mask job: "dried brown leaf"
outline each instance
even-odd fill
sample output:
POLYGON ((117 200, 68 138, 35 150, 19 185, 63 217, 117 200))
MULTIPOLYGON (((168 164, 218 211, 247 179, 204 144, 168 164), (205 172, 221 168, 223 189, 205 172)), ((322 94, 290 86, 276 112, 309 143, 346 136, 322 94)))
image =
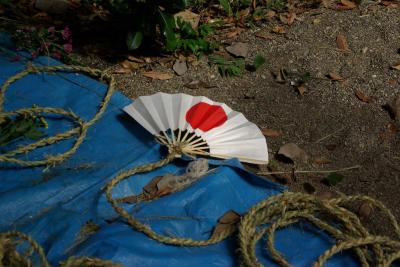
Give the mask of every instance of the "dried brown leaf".
POLYGON ((282 26, 275 26, 272 30, 272 32, 279 34, 284 34, 286 32, 284 27, 282 26))
POLYGON ((125 60, 120 63, 120 65, 124 68, 131 70, 129 71, 134 71, 140 68, 140 65, 137 63, 132 61, 126 60, 125 60))
POLYGON ((349 9, 347 10, 353 9, 357 7, 356 3, 349 0, 341 0, 342 7, 339 9, 349 9))
POLYGON ((288 143, 282 146, 281 146, 278 152, 278 155, 281 155, 293 161, 294 162, 301 162, 306 163, 308 160, 308 156, 306 152, 295 144, 293 143, 288 143))
POLYGON ((238 222, 239 221, 241 216, 236 212, 232 210, 227 211, 222 217, 219 218, 218 222, 222 224, 234 224, 238 222))
POLYGON ((305 86, 303 85, 299 85, 301 86, 296 87, 297 91, 298 92, 300 96, 304 96, 304 95, 306 92, 307 91, 305 86))
POLYGON ((235 29, 227 34, 227 38, 230 39, 235 37, 241 34, 244 30, 243 28, 235 28, 235 29))
POLYGON ((350 51, 350 50, 346 37, 343 35, 338 35, 336 38, 337 47, 342 51, 346 52, 350 51))
POLYGON ((236 231, 237 227, 235 224, 217 224, 214 229, 210 238, 211 239, 215 238, 219 236, 223 233, 226 232, 232 233, 236 231))
POLYGON ((275 11, 269 10, 269 11, 265 13, 265 16, 269 18, 275 17, 276 13, 275 11))
POLYGON ((288 25, 292 25, 297 16, 296 13, 292 12, 288 12, 290 13, 283 14, 282 13, 279 17, 281 21, 282 22, 288 25))
POLYGON ((262 134, 267 137, 278 137, 282 135, 282 132, 278 130, 266 128, 264 129, 262 129, 262 134))
POLYGON ((334 72, 332 72, 328 74, 328 76, 331 80, 336 81, 344 81, 345 79, 345 78, 338 74, 334 72))
POLYGON ((174 77, 173 76, 173 75, 169 73, 160 72, 156 71, 146 71, 148 72, 143 72, 142 75, 149 78, 153 79, 162 80, 168 80, 174 77))
POLYGON ((274 39, 272 38, 274 37, 270 34, 266 32, 262 31, 259 31, 255 33, 255 36, 261 38, 268 40, 274 39))
POLYGON ((361 218, 366 219, 368 219, 370 216, 373 210, 373 208, 369 202, 362 202, 358 210, 358 214, 361 218))
POLYGON ((127 60, 132 61, 138 63, 145 63, 145 60, 139 58, 129 55, 127 58, 127 60))
POLYGON ((125 68, 120 67, 122 68, 119 68, 112 72, 115 74, 125 74, 133 72, 129 69, 125 68))
POLYGON ((400 64, 396 64, 396 65, 391 66, 391 68, 396 70, 400 70, 400 64))
POLYGON ((328 164, 332 162, 332 161, 324 157, 318 157, 314 159, 314 163, 320 165, 328 164))
POLYGON ((372 97, 371 97, 367 95, 361 91, 360 90, 356 90, 355 93, 356 97, 363 102, 368 103, 370 103, 372 101, 372 97))
POLYGON ((328 200, 333 198, 334 197, 333 193, 332 193, 328 191, 319 191, 321 192, 317 192, 316 195, 319 199, 324 200, 328 200))

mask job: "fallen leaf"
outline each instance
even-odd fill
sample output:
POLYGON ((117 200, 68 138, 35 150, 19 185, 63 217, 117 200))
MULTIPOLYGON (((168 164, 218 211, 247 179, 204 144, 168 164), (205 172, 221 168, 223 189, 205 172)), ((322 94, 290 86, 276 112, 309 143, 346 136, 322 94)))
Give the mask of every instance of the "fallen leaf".
POLYGON ((242 28, 237 28, 227 34, 227 38, 230 39, 235 37, 237 36, 241 34, 239 33, 241 33, 245 30, 242 28))
POLYGON ((358 210, 358 214, 361 218, 366 219, 368 219, 370 216, 373 210, 373 209, 372 205, 368 202, 362 202, 358 210))
POLYGON ((297 162, 299 161, 305 163, 308 161, 308 156, 306 152, 293 143, 288 143, 282 146, 281 146, 278 152, 278 155, 281 155, 293 161, 293 162, 297 162))
POLYGON ((324 157, 317 157, 319 158, 315 158, 314 161, 315 164, 322 165, 331 163, 332 161, 324 157))
POLYGON ((400 70, 400 64, 396 64, 396 65, 391 66, 391 68, 396 70, 400 70))
POLYGON ((275 16, 276 14, 276 12, 271 10, 269 10, 269 11, 265 13, 265 16, 269 18, 271 18, 275 16))
POLYGON ((152 194, 156 193, 158 189, 157 185, 163 177, 164 176, 156 176, 147 184, 143 187, 143 191, 147 193, 148 194, 152 194))
POLYGON ((334 72, 332 72, 328 74, 328 76, 331 80, 336 81, 342 81, 346 79, 344 78, 338 74, 334 72))
POLYGON ((176 74, 180 76, 186 73, 188 69, 187 66, 186 61, 180 60, 176 60, 173 66, 173 70, 174 70, 176 74))
POLYGON ((397 79, 392 79, 388 81, 389 85, 389 86, 393 87, 397 85, 398 81, 397 79))
POLYGON ((328 200, 333 198, 334 197, 333 193, 332 193, 328 191, 319 191, 321 192, 317 192, 316 195, 319 199, 324 200, 328 200))
POLYGON ((142 75, 149 78, 160 80, 168 80, 174 77, 173 76, 173 75, 169 73, 160 72, 156 71, 146 71, 148 72, 143 72, 142 75))
POLYGON ((353 2, 349 0, 341 0, 342 7, 339 9, 346 9, 348 10, 353 9, 357 7, 356 3, 353 2))
POLYGON ((273 38, 274 37, 270 34, 266 32, 262 31, 259 31, 255 33, 255 36, 260 38, 268 40, 272 40, 273 38))
POLYGON ((321 20, 317 18, 318 19, 314 19, 313 22, 314 25, 319 25, 321 22, 321 20))
POLYGON ((127 60, 132 61, 138 63, 144 63, 146 62, 142 59, 129 55, 127 58, 127 60))
POLYGON ((304 96, 305 92, 307 91, 305 86, 303 85, 299 85, 301 86, 296 87, 297 91, 300 95, 300 96, 304 96))
POLYGON ((189 10, 185 10, 178 13, 174 14, 174 17, 176 21, 179 16, 183 21, 190 23, 193 29, 197 29, 199 24, 200 19, 200 15, 197 14, 192 12, 189 10))
POLYGON ((400 121, 400 95, 399 95, 391 102, 393 103, 388 104, 389 111, 394 119, 400 121))
POLYGON ((232 233, 236 231, 237 230, 237 226, 234 224, 217 224, 214 228, 214 229, 211 235, 210 239, 216 238, 220 236, 223 233, 227 232, 232 233))
POLYGON ((350 51, 350 50, 346 37, 343 35, 338 35, 336 38, 336 42, 339 49, 340 50, 346 52, 350 51))
POLYGON ((264 129, 262 129, 262 134, 267 137, 278 137, 282 135, 282 132, 278 130, 266 128, 264 129))
POLYGON ((284 34, 286 32, 284 27, 280 26, 275 26, 272 30, 272 32, 279 34, 284 34))
POLYGON ((356 97, 363 102, 368 103, 370 103, 372 101, 372 97, 368 96, 361 91, 360 90, 356 90, 355 93, 356 97))
POLYGON ((120 63, 120 64, 123 68, 128 69, 131 71, 134 71, 140 68, 140 65, 137 63, 132 61, 126 60, 125 60, 120 63))
POLYGON ((219 218, 218 222, 222 224, 232 224, 237 223, 240 219, 241 215, 236 212, 232 210, 227 211, 222 217, 219 218))
POLYGON ((226 50, 233 55, 237 57, 246 57, 248 53, 248 44, 246 43, 238 42, 226 47, 226 50))
POLYGON ((233 232, 237 230, 237 226, 235 225, 239 222, 241 215, 236 212, 232 210, 228 211, 224 215, 219 218, 218 223, 215 227, 212 234, 210 238, 213 238, 218 236, 227 231, 229 232, 233 232))
POLYGON ((292 25, 294 21, 296 18, 296 13, 292 12, 288 12, 290 13, 283 14, 282 13, 279 17, 281 21, 282 22, 288 25, 292 25))
POLYGON ((122 68, 118 68, 118 69, 112 72, 115 74, 124 74, 131 73, 133 72, 129 69, 125 68, 120 67, 122 68))
POLYGON ((326 184, 330 186, 334 186, 336 185, 342 181, 344 177, 341 175, 334 172, 331 173, 326 177, 325 182, 328 183, 326 184))
POLYGON ((314 186, 312 184, 305 182, 307 183, 303 183, 303 189, 309 194, 314 194, 316 190, 314 186))

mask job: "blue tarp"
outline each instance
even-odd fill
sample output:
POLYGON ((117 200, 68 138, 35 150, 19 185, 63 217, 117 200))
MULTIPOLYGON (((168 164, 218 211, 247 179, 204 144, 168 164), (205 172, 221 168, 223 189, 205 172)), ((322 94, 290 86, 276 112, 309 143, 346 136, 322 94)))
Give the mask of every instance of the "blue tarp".
MULTIPOLYGON (((0 231, 18 230, 30 235, 42 245, 52 265, 72 255, 83 255, 108 259, 129 266, 238 266, 236 251, 238 247, 236 237, 232 237, 218 244, 206 247, 180 247, 161 244, 134 230, 118 217, 104 197, 104 187, 113 176, 122 170, 160 159, 163 155, 162 150, 149 133, 123 112, 122 108, 132 101, 116 91, 107 110, 100 121, 89 130, 86 140, 72 158, 46 172, 43 167, 29 168, 19 168, 0 163, 0 231), (85 240, 79 240, 79 230, 90 220, 101 228, 85 240)), ((152 202, 125 206, 135 217, 148 224, 158 233, 196 239, 207 239, 221 216, 230 209, 243 214, 253 205, 270 196, 282 192, 285 188, 245 171, 237 160, 219 161, 209 161, 214 171, 187 189, 152 202)), ((70 109, 85 119, 90 119, 95 113, 106 90, 105 85, 82 74, 59 73, 30 75, 14 83, 6 93, 5 111, 35 105, 70 109)), ((277 231, 276 246, 294 266, 308 266, 335 242, 321 232, 304 224, 277 231)), ((144 185, 157 175, 183 172, 187 163, 182 160, 149 173, 137 175, 121 183, 114 190, 114 198, 139 193, 144 185)), ((0 83, 24 68, 24 61, 13 62, 11 43, 2 35, 1 46, 11 50, 0 52, 0 83)), ((70 147, 73 139, 40 149, 21 158, 34 159, 47 154, 61 153, 70 147)), ((64 131, 73 126, 70 121, 50 116, 48 135, 64 131)), ((350 254, 343 253, 328 261, 327 266, 358 266, 350 254)), ((265 243, 259 241, 258 256, 266 266, 275 266, 264 249, 265 243)), ((41 57, 33 64, 42 65, 57 65, 61 63, 46 57, 41 57)))

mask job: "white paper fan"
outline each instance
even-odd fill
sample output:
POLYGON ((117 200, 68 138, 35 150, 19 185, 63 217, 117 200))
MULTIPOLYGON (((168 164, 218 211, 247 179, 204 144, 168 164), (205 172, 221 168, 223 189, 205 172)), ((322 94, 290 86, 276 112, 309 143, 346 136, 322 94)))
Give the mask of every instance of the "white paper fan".
POLYGON ((175 94, 157 93, 150 96, 143 96, 138 98, 131 104, 123 109, 162 143, 168 146, 175 145, 179 145, 184 153, 191 155, 207 155, 213 157, 226 159, 231 158, 238 158, 240 161, 259 164, 268 164, 268 153, 267 144, 265 138, 258 127, 253 123, 249 122, 242 113, 234 111, 226 105, 222 103, 215 102, 203 96, 192 96, 185 94, 175 94))

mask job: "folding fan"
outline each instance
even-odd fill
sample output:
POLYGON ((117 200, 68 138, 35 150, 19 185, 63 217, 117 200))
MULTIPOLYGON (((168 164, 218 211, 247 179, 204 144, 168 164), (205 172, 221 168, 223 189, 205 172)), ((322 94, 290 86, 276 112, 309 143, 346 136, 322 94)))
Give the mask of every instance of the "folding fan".
POLYGON ((266 140, 261 131, 254 123, 248 121, 243 114, 233 110, 226 105, 222 103, 215 102, 203 96, 192 96, 185 94, 175 94, 157 93, 153 95, 140 97, 123 109, 156 138, 161 143, 168 146, 179 146, 182 152, 189 155, 205 155, 213 157, 226 159, 231 158, 238 158, 240 161, 259 164, 268 164, 268 152, 266 140))

